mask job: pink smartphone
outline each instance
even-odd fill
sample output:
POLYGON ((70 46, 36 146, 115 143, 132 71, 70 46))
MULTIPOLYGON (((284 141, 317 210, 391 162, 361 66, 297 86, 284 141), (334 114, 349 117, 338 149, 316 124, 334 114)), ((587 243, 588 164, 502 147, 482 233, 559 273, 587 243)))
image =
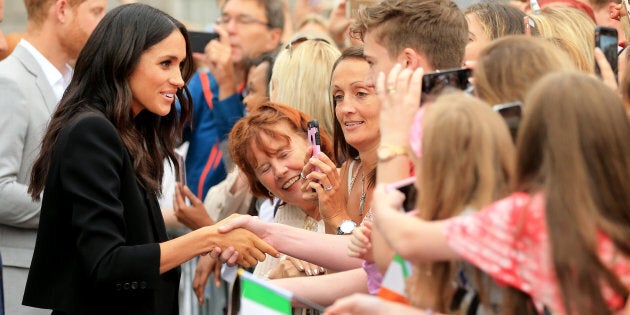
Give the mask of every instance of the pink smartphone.
MULTIPOLYGON (((313 149, 312 156, 316 156, 320 151, 321 153, 321 141, 318 121, 316 119, 310 120, 307 125, 308 131, 308 141, 310 145, 313 149)), ((322 171, 318 168, 314 168, 313 170, 318 172, 322 171)))

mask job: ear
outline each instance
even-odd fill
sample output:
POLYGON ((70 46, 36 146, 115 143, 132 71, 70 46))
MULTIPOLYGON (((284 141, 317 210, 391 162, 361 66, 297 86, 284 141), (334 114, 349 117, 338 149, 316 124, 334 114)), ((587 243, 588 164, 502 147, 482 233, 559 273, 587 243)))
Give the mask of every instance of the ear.
POLYGON ((267 50, 270 51, 276 49, 282 39, 282 36, 283 30, 278 28, 274 28, 269 30, 268 35, 268 45, 267 50))
POLYGON ((424 53, 415 50, 411 48, 404 48, 398 56, 396 61, 401 64, 403 68, 407 68, 413 70, 418 69, 416 68, 423 67, 427 71, 433 70, 433 67, 429 65, 428 61, 424 54, 424 53))
POLYGON ((54 5, 54 14, 58 21, 62 23, 66 21, 70 9, 71 9, 67 1, 68 0, 57 0, 54 5))

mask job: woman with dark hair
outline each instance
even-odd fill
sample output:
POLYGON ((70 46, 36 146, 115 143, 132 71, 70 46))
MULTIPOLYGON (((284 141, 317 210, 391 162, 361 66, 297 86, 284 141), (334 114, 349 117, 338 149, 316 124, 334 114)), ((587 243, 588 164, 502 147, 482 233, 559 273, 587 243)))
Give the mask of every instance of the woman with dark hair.
POLYGON ((92 34, 78 58, 73 78, 52 119, 43 140, 41 152, 33 167, 29 191, 34 199, 42 198, 42 211, 34 254, 23 301, 25 305, 54 310, 52 314, 178 314, 179 265, 195 256, 233 246, 240 254, 237 261, 245 267, 264 259, 266 252, 276 256, 276 251, 251 233, 241 229, 232 234, 218 235, 216 226, 206 227, 169 241, 158 204, 164 159, 169 157, 177 167, 173 149, 191 112, 190 97, 185 82, 193 72, 190 45, 185 27, 179 21, 148 5, 132 4, 118 7, 107 14, 92 34), (181 110, 178 115, 174 101, 179 100, 181 110))

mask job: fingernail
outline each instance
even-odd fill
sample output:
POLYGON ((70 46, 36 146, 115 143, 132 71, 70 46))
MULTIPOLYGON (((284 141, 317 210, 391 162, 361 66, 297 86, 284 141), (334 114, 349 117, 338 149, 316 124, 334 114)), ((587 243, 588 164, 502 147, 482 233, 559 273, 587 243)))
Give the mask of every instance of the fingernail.
POLYGON ((318 275, 319 273, 319 269, 316 269, 313 271, 314 275, 318 275))
POLYGON ((311 273, 311 270, 309 269, 307 269, 306 272, 307 275, 309 276, 313 275, 311 273))
POLYGON ((322 274, 324 274, 326 270, 324 269, 326 268, 320 267, 320 270, 322 274))
POLYGON ((304 271, 304 267, 301 265, 297 268, 301 271, 304 271))

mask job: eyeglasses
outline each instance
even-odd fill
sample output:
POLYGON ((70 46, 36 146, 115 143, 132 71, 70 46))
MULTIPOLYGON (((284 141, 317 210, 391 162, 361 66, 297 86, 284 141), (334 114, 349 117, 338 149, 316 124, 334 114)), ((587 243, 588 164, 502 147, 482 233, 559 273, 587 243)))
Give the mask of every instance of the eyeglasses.
POLYGON ((217 24, 221 25, 225 25, 229 24, 232 20, 238 25, 245 25, 258 24, 263 25, 268 27, 272 26, 269 23, 255 18, 249 15, 243 14, 241 14, 234 17, 232 17, 228 15, 223 15, 217 19, 217 24))
POLYGON ((331 43, 327 40, 322 38, 313 37, 315 38, 310 38, 303 36, 295 39, 285 46, 285 49, 289 50, 290 55, 292 55, 292 51, 300 44, 307 41, 311 40, 316 41, 320 41, 329 44, 331 43))

